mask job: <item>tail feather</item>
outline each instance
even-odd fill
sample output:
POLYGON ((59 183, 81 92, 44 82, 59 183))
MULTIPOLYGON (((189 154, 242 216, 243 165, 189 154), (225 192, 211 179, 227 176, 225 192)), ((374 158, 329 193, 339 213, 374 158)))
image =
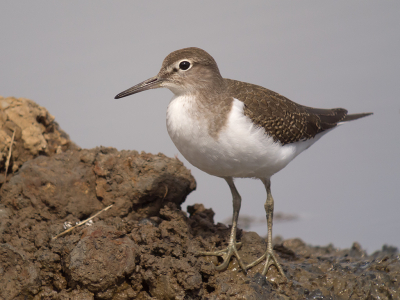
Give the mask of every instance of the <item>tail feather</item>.
POLYGON ((318 116, 320 121, 319 125, 320 127, 318 132, 322 132, 328 130, 337 126, 343 123, 361 118, 374 114, 373 113, 369 113, 347 114, 347 109, 339 108, 327 109, 323 109, 308 107, 303 106, 306 112, 318 116))

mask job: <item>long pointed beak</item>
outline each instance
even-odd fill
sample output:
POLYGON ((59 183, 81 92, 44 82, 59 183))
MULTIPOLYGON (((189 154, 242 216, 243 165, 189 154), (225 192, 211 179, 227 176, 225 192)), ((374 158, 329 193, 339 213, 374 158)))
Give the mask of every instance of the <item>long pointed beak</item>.
POLYGON ((163 79, 157 76, 148 79, 124 91, 115 96, 115 99, 123 98, 124 97, 137 93, 147 90, 161 87, 161 85, 163 81, 163 79))

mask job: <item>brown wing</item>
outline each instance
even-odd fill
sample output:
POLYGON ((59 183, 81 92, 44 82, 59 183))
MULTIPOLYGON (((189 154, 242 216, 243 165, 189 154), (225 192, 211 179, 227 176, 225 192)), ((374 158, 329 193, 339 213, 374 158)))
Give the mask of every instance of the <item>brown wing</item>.
POLYGON ((282 145, 312 138, 317 134, 328 129, 335 127, 338 123, 344 119, 348 111, 342 108, 328 109, 320 109, 303 106, 292 101, 279 94, 260 86, 232 80, 226 78, 229 89, 230 95, 239 100, 244 102, 244 114, 250 118, 259 126, 263 127, 269 135, 273 137, 275 141, 279 141, 282 145))

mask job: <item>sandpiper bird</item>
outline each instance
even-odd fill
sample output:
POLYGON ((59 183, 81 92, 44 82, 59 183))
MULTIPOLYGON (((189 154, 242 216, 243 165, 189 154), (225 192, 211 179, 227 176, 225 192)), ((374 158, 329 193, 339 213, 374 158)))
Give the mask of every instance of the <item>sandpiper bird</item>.
POLYGON ((370 115, 372 113, 349 114, 344 108, 320 109, 299 105, 279 94, 263 87, 243 82, 223 78, 214 59, 204 50, 192 47, 174 51, 164 59, 161 69, 157 75, 122 92, 115 97, 117 99, 146 90, 165 87, 171 90, 174 95, 167 109, 167 129, 172 140, 183 156, 193 165, 205 172, 225 179, 229 186, 233 197, 233 218, 229 243, 226 249, 214 252, 200 252, 199 255, 214 255, 223 257, 223 262, 215 269, 223 270, 227 267, 232 256, 236 257, 243 271, 265 260, 265 264, 262 273, 265 277, 270 265, 275 265, 284 278, 286 277, 273 251, 272 242, 272 232, 274 201, 271 192, 271 176, 279 171, 303 151, 307 149, 326 133, 342 123, 370 115), (268 227, 267 250, 263 256, 246 266, 240 257, 237 250, 240 243, 236 242, 237 221, 241 204, 241 198, 234 184, 234 177, 260 179, 265 186, 267 194, 265 206, 268 227))

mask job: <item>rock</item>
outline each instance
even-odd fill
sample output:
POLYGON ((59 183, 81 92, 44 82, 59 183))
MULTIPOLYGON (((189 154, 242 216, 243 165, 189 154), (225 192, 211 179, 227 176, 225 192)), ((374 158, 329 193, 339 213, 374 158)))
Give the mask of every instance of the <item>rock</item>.
POLYGON ((0 299, 24 299, 38 293, 41 283, 39 277, 39 272, 35 264, 27 259, 23 252, 6 243, 0 244, 0 299))
POLYGON ((137 247, 133 241, 114 228, 100 224, 96 224, 84 230, 80 240, 70 254, 65 265, 67 273, 71 279, 72 286, 80 285, 91 292, 99 292, 104 291, 115 285, 119 281, 133 272, 135 265, 137 247))
POLYGON ((171 159, 162 154, 155 155, 133 151, 117 151, 111 148, 102 148, 93 163, 93 170, 96 176, 96 197, 101 200, 104 205, 114 204, 115 208, 106 213, 110 216, 118 216, 122 217, 128 215, 135 220, 158 215, 159 210, 168 202, 174 202, 179 206, 185 200, 187 195, 196 188, 196 183, 190 173, 178 159, 171 159))

